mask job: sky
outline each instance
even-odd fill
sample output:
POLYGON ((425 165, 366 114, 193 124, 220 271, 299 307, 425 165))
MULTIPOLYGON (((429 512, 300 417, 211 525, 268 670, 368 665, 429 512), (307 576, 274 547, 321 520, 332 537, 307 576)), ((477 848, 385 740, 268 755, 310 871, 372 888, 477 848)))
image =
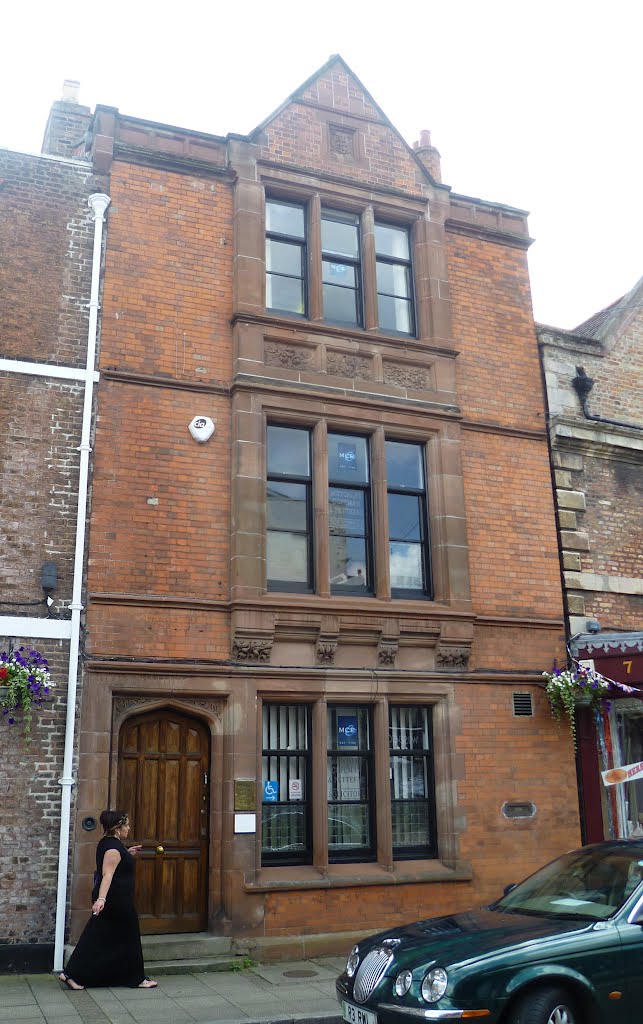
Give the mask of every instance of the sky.
POLYGON ((306 0, 247 0, 243 3, 195 0, 169 4, 163 0, 113 0, 102 7, 75 0, 32 0, 3 10, 0 70, 0 147, 38 153, 50 104, 61 97, 64 78, 80 80, 80 103, 112 105, 129 115, 216 134, 248 133, 334 53, 340 53, 409 144, 426 128, 442 156, 442 180, 456 192, 528 210, 532 244, 529 257, 535 320, 570 329, 629 290, 643 274, 643 204, 640 187, 643 158, 641 111, 643 5, 637 0, 488 0, 484 3, 471 0, 408 0, 404 3, 356 0, 324 5, 306 0))

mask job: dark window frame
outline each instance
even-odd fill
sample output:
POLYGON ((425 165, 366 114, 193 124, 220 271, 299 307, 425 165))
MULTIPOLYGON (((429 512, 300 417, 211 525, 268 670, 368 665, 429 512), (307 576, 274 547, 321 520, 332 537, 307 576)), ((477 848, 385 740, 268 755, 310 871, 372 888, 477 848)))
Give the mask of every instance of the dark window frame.
POLYGON ((408 259, 403 259, 380 254, 377 251, 377 246, 375 242, 375 255, 376 267, 375 290, 377 302, 378 331, 395 336, 417 338, 416 300, 414 283, 415 279, 411 225, 389 222, 375 218, 375 226, 389 227, 405 231, 407 238, 409 255, 408 259), (380 322, 379 303, 379 296, 381 295, 392 298, 403 298, 390 293, 380 292, 377 285, 377 263, 382 263, 394 266, 402 266, 407 269, 409 285, 409 294, 407 298, 410 312, 409 319, 411 328, 408 332, 382 326, 380 322))
MULTIPOLYGON (((421 548, 422 558, 423 588, 419 589, 394 587, 391 583, 390 591, 392 599, 420 599, 433 600, 431 541, 429 526, 426 445, 418 442, 387 436, 385 440, 385 447, 388 442, 400 444, 407 444, 421 449, 424 486, 422 489, 408 487, 390 486, 388 479, 388 472, 386 481, 387 491, 387 503, 389 494, 411 495, 417 497, 420 510, 420 521, 421 541, 417 544, 421 548)), ((393 537, 391 533, 391 525, 389 520, 387 541, 388 545, 387 555, 390 563, 390 544, 397 542, 404 542, 404 538, 393 537)))
POLYGON ((357 241, 357 257, 339 256, 325 249, 320 241, 322 275, 321 289, 322 307, 325 322, 349 327, 364 328, 363 281, 363 260, 361 234, 361 218, 359 213, 322 207, 320 218, 320 240, 324 220, 331 222, 349 224, 356 227, 357 241), (328 284, 332 287, 341 288, 355 293, 356 322, 346 321, 326 316, 324 308, 324 284, 328 284), (327 262, 345 264, 353 267, 355 274, 355 288, 338 284, 331 284, 323 281, 323 263, 327 262))
MULTIPOLYGON (((366 561, 366 585, 329 584, 332 596, 365 596, 372 597, 375 593, 375 561, 372 483, 371 449, 370 436, 359 434, 347 434, 343 431, 333 429, 328 431, 328 437, 337 435, 358 438, 366 441, 366 457, 368 468, 368 481, 362 484, 339 481, 332 477, 328 468, 328 481, 329 503, 330 507, 330 493, 332 489, 363 492, 364 496, 364 533, 366 561)), ((360 537, 361 535, 350 533, 343 534, 333 533, 329 524, 328 534, 329 540, 333 536, 360 537)))
POLYGON ((368 796, 367 801, 343 800, 330 800, 326 791, 326 815, 330 815, 330 808, 339 805, 358 805, 367 807, 370 840, 368 849, 359 847, 340 852, 331 850, 329 844, 327 852, 329 864, 341 863, 372 862, 376 860, 377 852, 375 772, 374 730, 373 710, 371 705, 357 702, 353 703, 328 703, 327 710, 337 715, 348 710, 363 710, 367 715, 369 744, 367 750, 359 750, 347 749, 331 743, 330 731, 327 739, 326 772, 330 757, 354 756, 364 760, 366 765, 368 796))
POLYGON ((282 708, 287 712, 289 708, 304 709, 305 714, 306 748, 262 747, 262 769, 261 822, 260 841, 262 866, 285 865, 300 865, 311 864, 313 859, 312 815, 312 764, 313 760, 312 743, 312 705, 292 702, 270 701, 263 701, 261 715, 261 725, 263 738, 263 722, 265 709, 282 708), (293 804, 305 807, 305 830, 306 840, 305 849, 299 853, 264 852, 263 843, 264 807, 287 807, 293 804), (268 802, 263 799, 263 759, 280 758, 303 758, 306 763, 306 778, 305 797, 300 801, 293 801, 289 799, 268 802))
POLYGON ((269 271, 266 264, 266 280, 270 276, 302 281, 303 312, 299 313, 276 306, 268 306, 266 300, 266 308, 272 312, 278 313, 303 319, 307 319, 309 314, 308 253, 308 204, 271 195, 266 197, 266 205, 272 202, 277 204, 302 210, 303 215, 304 233, 303 239, 288 234, 271 231, 266 227, 265 234, 265 241, 272 240, 296 246, 300 249, 301 269, 301 276, 280 273, 269 271))
MULTIPOLYGON (((266 472, 266 505, 269 501, 267 492, 271 480, 280 483, 290 483, 304 485, 306 490, 306 529, 305 534, 307 542, 307 581, 303 583, 271 579, 268 575, 268 566, 266 558, 266 589, 270 592, 299 593, 315 593, 316 588, 315 575, 315 547, 313 501, 313 479, 314 467, 312 441, 313 443, 312 431, 309 427, 274 421, 270 421, 266 428, 266 455, 268 456, 269 436, 268 431, 270 427, 281 427, 288 429, 306 431, 308 438, 308 444, 310 473, 307 477, 296 474, 278 474, 266 472)), ((269 528, 266 521, 266 541, 269 533, 296 533, 304 536, 303 531, 283 530, 269 528)), ((266 468, 269 462, 266 456, 266 468)))
POLYGON ((427 795, 422 802, 426 805, 429 824, 429 841, 424 845, 392 845, 393 861, 436 859, 438 854, 437 817, 436 812, 433 713, 433 704, 399 704, 389 701, 388 706, 389 737, 390 789, 389 797, 390 803, 391 829, 393 829, 393 804, 411 803, 408 798, 397 798, 393 797, 394 770, 392 762, 395 757, 409 756, 423 759, 425 763, 425 771, 427 795), (399 711, 411 709, 426 711, 429 747, 404 749, 392 748, 392 714, 395 710, 399 711))

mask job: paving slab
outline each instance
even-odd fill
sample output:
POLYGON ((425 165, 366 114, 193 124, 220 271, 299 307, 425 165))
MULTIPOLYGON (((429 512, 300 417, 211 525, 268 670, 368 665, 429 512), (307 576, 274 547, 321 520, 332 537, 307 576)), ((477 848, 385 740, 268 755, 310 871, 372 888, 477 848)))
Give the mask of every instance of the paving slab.
POLYGON ((161 975, 157 989, 99 988, 73 992, 63 987, 55 974, 0 976, 0 1024, 151 1024, 342 1024, 334 989, 335 978, 343 967, 344 958, 322 957, 313 960, 258 964, 234 972, 161 975))

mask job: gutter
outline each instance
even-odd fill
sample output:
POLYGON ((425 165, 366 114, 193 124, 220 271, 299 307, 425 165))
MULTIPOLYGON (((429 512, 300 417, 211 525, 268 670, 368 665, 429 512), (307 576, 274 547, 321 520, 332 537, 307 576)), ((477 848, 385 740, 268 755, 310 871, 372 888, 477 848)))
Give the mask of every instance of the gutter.
POLYGON ((90 445, 99 301, 99 288, 103 227, 110 198, 102 193, 95 193, 88 198, 94 221, 94 233, 84 398, 80 451, 77 518, 71 611, 71 628, 64 751, 62 776, 59 780, 61 791, 59 854, 54 956, 54 971, 63 970, 70 826, 71 791, 74 781, 72 774, 75 734, 76 702, 82 604, 83 569, 86 527, 90 445))

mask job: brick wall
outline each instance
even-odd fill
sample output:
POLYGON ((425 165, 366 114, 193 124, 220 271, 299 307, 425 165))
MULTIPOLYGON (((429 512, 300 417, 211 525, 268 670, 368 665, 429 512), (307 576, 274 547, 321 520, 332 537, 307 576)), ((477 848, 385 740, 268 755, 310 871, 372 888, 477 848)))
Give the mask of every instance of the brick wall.
MULTIPOLYGON (((227 390, 231 374, 232 230, 232 194, 227 183, 117 163, 111 177, 112 206, 104 292, 100 370, 106 371, 99 394, 88 587, 91 593, 115 593, 218 602, 228 599, 230 432, 230 411, 227 390), (207 445, 196 444, 187 429, 194 415, 211 416, 216 432, 207 445)), ((228 657, 227 625, 202 608, 199 613, 173 606, 170 600, 161 608, 94 606, 89 618, 89 648, 92 653, 164 657, 228 657)))
MULTIPOLYGON (((85 364, 94 226, 86 200, 91 193, 106 190, 106 180, 95 177, 87 165, 0 151, 0 357, 80 368, 85 364)), ((80 382, 0 370, 0 551, 0 601, 27 602, 42 599, 41 570, 44 561, 53 559, 59 570, 54 610, 65 618, 72 588, 83 392, 80 382)), ((60 815, 60 787, 65 725, 65 695, 68 672, 68 642, 0 636, 0 648, 6 651, 9 640, 36 648, 49 659, 56 687, 55 702, 34 715, 32 744, 24 748, 19 727, 0 720, 0 772, 3 800, 3 841, 0 853, 0 937, 6 942, 34 944, 53 941, 60 815)), ((45 609, 4 606, 0 613, 43 616, 45 609)))
MULTIPOLYGON (((47 658, 55 688, 55 699, 38 710, 34 710, 31 742, 25 746, 20 718, 11 726, 4 717, 0 720, 0 764, 3 840, 0 846, 0 942, 30 944, 53 941, 56 903, 60 817, 60 778, 63 760, 66 704, 65 700, 68 671, 68 642, 13 637, 14 646, 34 647, 47 658)), ((0 648, 7 650, 7 637, 0 637, 0 648)))

